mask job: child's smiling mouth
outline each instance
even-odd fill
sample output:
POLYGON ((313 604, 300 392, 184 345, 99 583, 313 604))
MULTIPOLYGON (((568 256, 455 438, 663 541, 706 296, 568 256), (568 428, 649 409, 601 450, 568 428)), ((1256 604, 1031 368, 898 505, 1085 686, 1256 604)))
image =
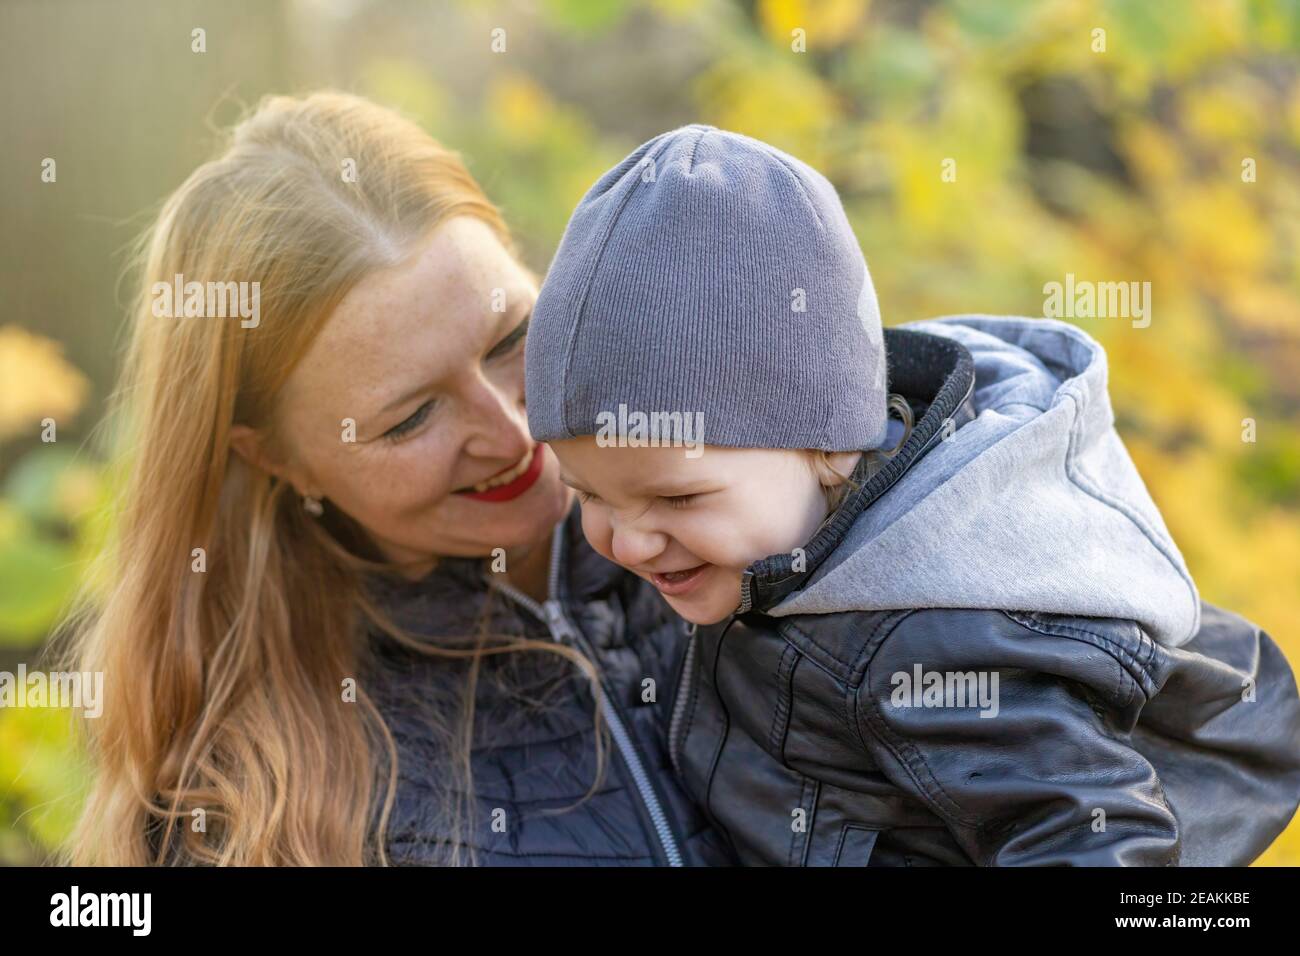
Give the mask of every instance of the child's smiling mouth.
POLYGON ((660 592, 667 596, 681 596, 690 592, 697 587, 710 565, 708 563, 677 571, 658 573, 650 572, 649 577, 651 581, 660 592))

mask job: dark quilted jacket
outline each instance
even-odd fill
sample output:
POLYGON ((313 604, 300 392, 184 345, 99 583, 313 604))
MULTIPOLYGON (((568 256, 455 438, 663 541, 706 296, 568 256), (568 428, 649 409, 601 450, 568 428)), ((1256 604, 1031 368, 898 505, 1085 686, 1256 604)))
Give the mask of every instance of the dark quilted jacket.
MULTIPOLYGON (((584 540, 576 511, 556 529, 551 598, 542 606, 514 592, 479 559, 446 559, 422 582, 375 582, 376 596, 399 624, 429 640, 477 633, 484 612, 493 632, 551 642, 559 636, 595 660, 612 710, 606 774, 593 796, 580 803, 596 775, 596 747, 591 686, 575 665, 553 653, 533 651, 490 656, 482 660, 477 682, 472 754, 473 817, 466 841, 478 865, 715 865, 735 862, 722 838, 702 817, 674 780, 666 747, 671 690, 680 671, 686 640, 683 626, 651 587, 596 555, 584 540)), ((378 634, 371 638, 375 664, 365 680, 394 736, 399 752, 399 780, 385 846, 394 864, 432 865, 445 859, 449 829, 438 813, 448 790, 457 791, 434 720, 454 721, 470 667, 463 662, 427 657, 378 634)))

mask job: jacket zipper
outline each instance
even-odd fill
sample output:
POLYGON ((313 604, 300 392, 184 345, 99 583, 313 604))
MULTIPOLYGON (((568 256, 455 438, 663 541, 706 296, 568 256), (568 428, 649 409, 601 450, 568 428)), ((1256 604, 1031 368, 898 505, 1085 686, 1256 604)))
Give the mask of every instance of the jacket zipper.
MULTIPOLYGON (((670 867, 682 867, 683 861, 666 816, 625 726, 608 693, 602 676, 596 682, 601 705, 617 747, 632 776, 638 793, 652 821, 659 841, 670 867)), ((548 599, 540 604, 507 582, 490 581, 493 585, 547 626, 553 640, 559 643, 572 643, 595 663, 596 658, 566 614, 559 598, 559 584, 565 524, 561 522, 555 529, 548 579, 548 599)))
POLYGON ((672 714, 670 720, 668 740, 670 760, 676 773, 681 777, 682 773, 679 757, 678 735, 685 713, 697 644, 696 632, 698 627, 692 623, 687 631, 688 641, 684 655, 682 671, 679 681, 672 714))
MULTIPOLYGON (((747 613, 753 609, 753 586, 754 572, 748 569, 742 572, 740 602, 734 614, 742 614, 747 613)), ((957 402, 952 413, 945 420, 953 420, 973 394, 975 382, 973 376, 961 400, 957 402)), ((942 428, 940 428, 930 438, 914 457, 913 462, 921 457, 933 446, 935 442, 942 439, 942 428)))
POLYGON ((734 613, 741 614, 749 612, 752 608, 752 584, 754 576, 754 572, 748 569, 742 572, 741 587, 741 596, 739 605, 734 613))

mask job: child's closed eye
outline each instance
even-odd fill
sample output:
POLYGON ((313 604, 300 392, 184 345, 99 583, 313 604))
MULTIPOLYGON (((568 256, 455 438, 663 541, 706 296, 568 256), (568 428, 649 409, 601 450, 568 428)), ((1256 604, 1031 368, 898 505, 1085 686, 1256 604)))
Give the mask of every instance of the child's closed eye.
MULTIPOLYGON (((660 500, 667 502, 671 508, 678 509, 686 507, 698 495, 692 494, 669 496, 660 496, 660 500)), ((599 497, 593 493, 584 490, 574 489, 581 504, 598 501, 599 497)))

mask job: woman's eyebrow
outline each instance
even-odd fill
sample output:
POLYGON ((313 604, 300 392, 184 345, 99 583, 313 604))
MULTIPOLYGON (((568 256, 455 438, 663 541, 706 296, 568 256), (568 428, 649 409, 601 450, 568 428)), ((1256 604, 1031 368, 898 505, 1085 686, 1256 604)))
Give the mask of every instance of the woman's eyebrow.
POLYGON ((529 306, 522 319, 514 326, 512 330, 499 340, 487 354, 487 358, 491 359, 513 347, 516 343, 526 335, 533 307, 529 306))
POLYGON ((426 381, 415 386, 389 402, 376 412, 375 418, 380 418, 399 408, 430 389, 431 384, 426 381))
MULTIPOLYGON (((487 354, 489 359, 510 348, 526 334, 532 311, 532 301, 523 309, 524 315, 505 336, 497 342, 487 354)), ((422 382, 391 400, 376 412, 376 417, 380 418, 401 407, 430 389, 432 382, 422 382)))

